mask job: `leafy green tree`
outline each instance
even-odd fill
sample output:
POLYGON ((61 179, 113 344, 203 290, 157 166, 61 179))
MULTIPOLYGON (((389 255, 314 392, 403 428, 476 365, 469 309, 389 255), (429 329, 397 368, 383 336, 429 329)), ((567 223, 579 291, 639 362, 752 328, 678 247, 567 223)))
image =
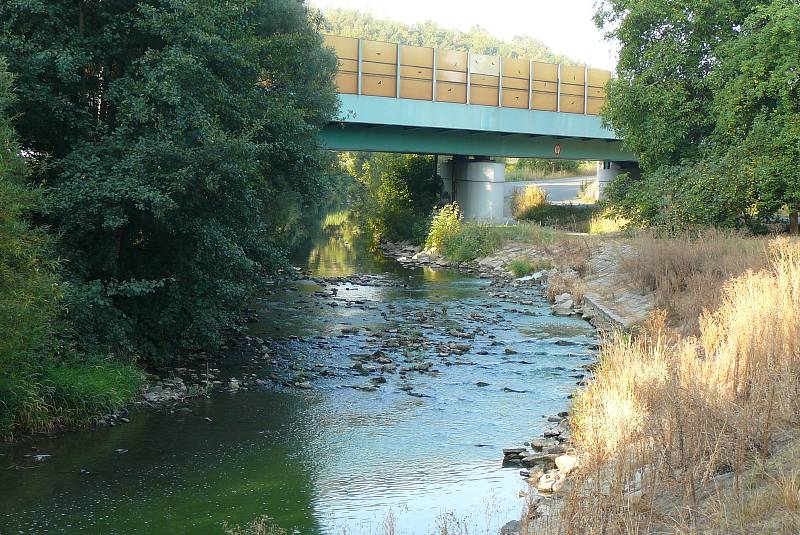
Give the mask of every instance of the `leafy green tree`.
POLYGON ((648 0, 640 3, 629 0, 604 0, 597 15, 598 24, 611 29, 608 34, 622 42, 617 78, 610 82, 604 118, 639 156, 643 171, 641 181, 622 176, 608 191, 608 199, 617 212, 642 224, 686 225, 691 224, 740 225, 788 206, 792 230, 797 231, 797 212, 800 207, 800 92, 797 72, 800 55, 800 6, 793 0, 725 0, 720 2, 648 0))
POLYGON ((607 29, 607 36, 621 43, 616 75, 607 86, 607 103, 604 113, 605 120, 624 141, 627 147, 638 155, 640 165, 645 172, 666 165, 679 164, 683 159, 697 157, 707 136, 714 130, 714 117, 709 113, 716 89, 710 76, 717 62, 715 51, 719 44, 735 38, 754 1, 722 0, 710 2, 706 0, 604 0, 599 3, 596 21, 599 26, 607 29))
POLYGON ((342 166, 345 172, 356 179, 356 186, 352 194, 356 215, 363 225, 369 228, 375 239, 395 241, 411 239, 422 244, 427 234, 429 220, 432 209, 438 203, 441 181, 437 174, 434 157, 428 156, 392 154, 344 153, 342 157, 342 166))
POLYGON ((59 247, 73 281, 69 307, 88 344, 111 344, 153 359, 169 357, 178 348, 214 345, 265 275, 282 267, 284 236, 300 224, 302 213, 320 201, 324 192, 323 157, 315 134, 335 111, 335 95, 331 80, 336 58, 322 47, 317 24, 302 2, 291 0, 234 0, 222 3, 185 0, 55 1, 22 0, 0 4, 0 54, 10 58, 10 69, 18 74, 19 100, 14 109, 23 148, 33 156, 33 179, 47 189, 42 217, 60 233, 59 247))
POLYGON ((6 69, 5 61, 0 59, 0 437, 21 425, 35 426, 35 422, 46 419, 46 411, 36 385, 36 371, 42 367, 44 357, 54 346, 52 336, 56 319, 60 290, 52 271, 54 265, 47 258, 47 238, 40 230, 31 227, 25 218, 38 201, 37 193, 25 187, 26 173, 24 162, 19 156, 13 130, 6 112, 12 101, 10 89, 12 78, 6 69))
POLYGON ((71 337, 72 332, 63 320, 63 285, 58 276, 58 263, 52 259, 51 240, 43 228, 32 226, 28 216, 41 204, 41 191, 26 186, 27 168, 19 150, 7 111, 14 99, 10 90, 12 78, 6 69, 5 60, 0 59, 0 439, 6 438, 19 431, 26 432, 46 430, 56 425, 79 425, 115 410, 129 401, 138 389, 141 375, 130 366, 102 358, 75 352, 71 337))
POLYGON ((797 234, 800 205, 800 4, 791 0, 775 0, 767 5, 757 7, 744 23, 740 36, 720 47, 720 62, 716 82, 720 89, 715 96, 716 140, 717 145, 730 147, 729 152, 741 160, 740 172, 750 177, 757 185, 757 208, 760 213, 772 213, 785 206, 790 210, 792 231, 797 234))

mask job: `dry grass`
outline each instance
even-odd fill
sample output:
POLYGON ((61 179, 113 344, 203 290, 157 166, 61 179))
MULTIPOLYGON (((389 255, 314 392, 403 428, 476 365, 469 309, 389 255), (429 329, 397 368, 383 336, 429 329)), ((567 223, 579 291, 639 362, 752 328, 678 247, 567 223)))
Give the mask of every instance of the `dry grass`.
POLYGON ((542 188, 536 185, 529 185, 524 188, 515 188, 512 193, 510 205, 512 214, 516 219, 525 219, 527 214, 531 211, 547 204, 548 198, 547 192, 542 188))
MULTIPOLYGON (((646 257, 638 262, 641 280, 675 297, 696 289, 704 300, 711 290, 692 286, 702 280, 717 287, 716 310, 701 313, 696 335, 685 336, 668 328, 666 313, 657 313, 637 336, 618 335, 605 344, 594 380, 575 397, 573 427, 575 443, 582 453, 583 467, 565 501, 551 531, 564 533, 757 533, 746 529, 726 531, 709 519, 708 506, 719 493, 716 485, 726 478, 733 479, 740 504, 752 499, 739 483, 739 473, 757 460, 768 457, 776 440, 798 424, 800 401, 800 242, 778 239, 771 241, 764 270, 748 271, 743 261, 719 248, 719 241, 737 246, 751 260, 758 257, 759 246, 729 237, 716 237, 711 245, 701 242, 702 258, 694 259, 671 245, 659 251, 651 241, 651 251, 670 266, 659 270, 657 261, 646 257), (675 274, 681 274, 692 285, 682 286, 675 274), (726 273, 744 272, 723 282, 726 273)), ((796 526, 798 477, 796 472, 784 472, 767 492, 775 501, 758 500, 776 526, 796 526)))
POLYGON ((637 254, 622 260, 621 270, 629 276, 632 283, 644 291, 655 292, 658 306, 668 311, 670 323, 680 329, 683 334, 695 334, 699 328, 698 321, 704 310, 715 310, 720 303, 722 286, 729 279, 750 270, 761 270, 770 263, 766 240, 762 238, 750 238, 734 232, 718 230, 705 230, 698 234, 685 234, 681 236, 663 237, 651 232, 638 234, 632 238, 631 243, 637 254))

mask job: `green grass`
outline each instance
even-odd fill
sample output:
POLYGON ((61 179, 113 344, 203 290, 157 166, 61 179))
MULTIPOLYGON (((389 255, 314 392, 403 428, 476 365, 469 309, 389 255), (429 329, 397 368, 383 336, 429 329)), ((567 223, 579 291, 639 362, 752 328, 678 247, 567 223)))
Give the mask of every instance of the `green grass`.
POLYGON ((575 232, 590 232, 593 219, 600 215, 602 209, 596 205, 564 205, 546 204, 540 206, 532 207, 516 215, 517 219, 534 222, 544 225, 575 232))
POLYGON ((48 431, 57 427, 79 427, 93 423, 102 416, 115 412, 133 400, 143 381, 143 374, 136 367, 102 360, 91 360, 86 362, 67 364, 45 364, 28 372, 5 370, 0 377, 0 438, 13 438, 15 434, 48 431))
POLYGON ((551 268, 552 264, 550 260, 546 259, 539 259, 533 260, 522 258, 511 260, 507 267, 517 278, 522 277, 551 268))
POLYGON ((524 223, 513 225, 496 226, 478 223, 466 222, 458 233, 453 234, 443 245, 440 251, 447 259, 456 262, 464 262, 491 255, 505 243, 509 241, 522 241, 528 243, 543 245, 552 245, 558 238, 558 231, 536 224, 524 223))

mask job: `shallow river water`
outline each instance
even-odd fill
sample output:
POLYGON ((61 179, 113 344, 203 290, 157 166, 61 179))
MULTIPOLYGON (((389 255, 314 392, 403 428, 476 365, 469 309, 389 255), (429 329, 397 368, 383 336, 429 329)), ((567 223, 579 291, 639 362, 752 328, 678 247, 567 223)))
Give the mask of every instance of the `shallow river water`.
MULTIPOLYGON (((242 523, 266 513, 282 526, 303 534, 384 534, 384 525, 393 524, 397 534, 434 534, 437 524, 465 522, 470 534, 497 533, 500 525, 519 516, 524 500, 517 495, 527 488, 516 467, 501 467, 501 447, 517 446, 541 433, 546 426, 545 416, 564 410, 587 361, 593 359, 594 331, 582 320, 552 316, 537 289, 492 288, 489 281, 447 271, 405 269, 392 261, 378 259, 331 236, 311 244, 296 261, 312 272, 313 278, 279 284, 255 304, 259 319, 250 325, 251 334, 264 338, 270 354, 302 368, 330 371, 312 379, 313 389, 265 386, 190 401, 175 409, 135 409, 128 424, 25 441, 14 446, 0 446, 0 533, 182 533, 221 534, 223 522, 242 523), (356 358, 380 349, 401 366, 431 361, 429 372, 367 373, 351 368, 356 358), (442 353, 442 348, 453 343, 471 346, 463 355, 442 353), (50 454, 43 462, 33 462, 32 454, 50 454)), ((222 370, 229 375, 252 374, 269 377, 269 365, 249 363, 222 370)))

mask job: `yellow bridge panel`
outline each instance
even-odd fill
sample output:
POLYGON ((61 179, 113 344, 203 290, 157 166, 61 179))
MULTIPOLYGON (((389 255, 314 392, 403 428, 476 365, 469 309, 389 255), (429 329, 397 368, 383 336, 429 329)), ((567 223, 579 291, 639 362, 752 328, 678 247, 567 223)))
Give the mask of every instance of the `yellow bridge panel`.
POLYGON ((554 93, 546 93, 534 91, 532 94, 532 109, 547 111, 557 111, 558 101, 557 95, 554 93))
POLYGON ((527 89, 523 90, 515 89, 508 89, 504 88, 502 96, 503 103, 503 107, 519 108, 528 109, 528 93, 527 89))
POLYGON ((467 78, 466 72, 460 72, 444 70, 437 70, 436 74, 437 78, 437 81, 457 83, 466 84, 467 78))
POLYGON ((408 66, 401 64, 400 71, 401 78, 408 78, 428 80, 432 80, 433 73, 433 69, 424 67, 408 66))
POLYGON ((507 88, 512 89, 516 89, 527 90, 529 87, 529 79, 513 78, 504 76, 502 79, 502 84, 505 92, 507 88))
POLYGON ((500 57, 496 56, 479 54, 472 54, 470 57, 470 73, 495 76, 499 76, 500 72, 500 57))
POLYGON ((397 73, 397 64, 382 63, 367 61, 362 61, 362 72, 365 74, 375 74, 395 77, 397 73))
POLYGON ((560 102, 560 112, 577 113, 584 113, 584 98, 581 96, 562 95, 560 102))
POLYGON ((421 67, 432 69, 433 67, 434 49, 432 48, 405 45, 401 45, 400 50, 401 66, 408 65, 408 66, 421 67))
POLYGON ((533 62, 533 79, 539 81, 547 81, 558 82, 558 65, 554 64, 539 62, 533 62))
POLYGON ((449 50, 439 48, 437 58, 436 68, 451 71, 467 72, 467 58, 468 54, 466 52, 449 50))
POLYGON ((362 45, 362 62, 370 62, 387 63, 396 65, 397 61, 397 44, 384 42, 363 40, 362 45))
POLYGON ((531 61, 519 58, 503 58, 494 55, 472 54, 461 51, 440 49, 329 35, 324 35, 324 43, 336 53, 338 61, 335 83, 340 93, 494 106, 598 115, 605 102, 605 85, 611 78, 611 73, 604 70, 531 61))
POLYGON ((400 85, 400 98, 405 98, 421 100, 432 100, 433 90, 433 84, 432 80, 426 80, 401 78, 400 85))
POLYGON ((561 68, 561 80, 562 84, 574 84, 583 86, 585 81, 585 67, 577 67, 562 65, 561 68))
POLYGON ((527 60, 512 58, 502 58, 502 73, 504 80, 507 78, 518 78, 528 80, 530 76, 530 62, 527 60))
POLYGON ((605 102, 605 98, 599 98, 589 97, 587 100, 587 113, 591 115, 599 115, 600 112, 605 102))
POLYGON ((594 69, 589 69, 588 76, 588 85, 595 87, 604 87, 607 82, 611 79, 611 72, 606 70, 594 69))
POLYGON ((561 92, 562 96, 566 95, 575 96, 579 96, 583 97, 584 93, 584 85, 579 85, 568 83, 561 83, 561 92))
POLYGON ((362 94, 366 95, 392 97, 396 97, 396 77, 392 76, 385 76, 365 74, 362 77, 362 94))
POLYGON ((466 103, 466 84, 458 84, 446 82, 437 82, 436 89, 436 100, 438 101, 460 103, 466 103))
POLYGON ((358 58, 358 39, 356 38, 328 35, 324 35, 324 45, 328 47, 333 48, 338 58, 357 60, 358 58))
POLYGON ((348 94, 356 94, 358 90, 358 77, 357 73, 336 72, 335 80, 335 84, 339 93, 348 94))
POLYGON ((492 87, 473 85, 470 89, 470 103, 474 104, 492 106, 498 106, 499 100, 499 91, 497 87, 492 87))
POLYGON ((499 87, 499 76, 494 76, 479 74, 471 74, 470 83, 474 85, 489 86, 495 88, 499 87))

